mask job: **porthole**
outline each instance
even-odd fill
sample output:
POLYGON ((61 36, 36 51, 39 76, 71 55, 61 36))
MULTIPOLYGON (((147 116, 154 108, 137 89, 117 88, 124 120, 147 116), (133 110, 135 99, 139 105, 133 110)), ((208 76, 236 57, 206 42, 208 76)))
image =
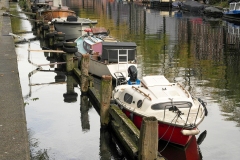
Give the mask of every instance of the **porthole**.
POLYGON ((143 101, 141 100, 140 99, 137 103, 137 106, 139 109, 142 105, 143 101))
POLYGON ((133 100, 133 98, 130 94, 126 93, 125 93, 124 97, 124 101, 129 104, 131 104, 133 100))

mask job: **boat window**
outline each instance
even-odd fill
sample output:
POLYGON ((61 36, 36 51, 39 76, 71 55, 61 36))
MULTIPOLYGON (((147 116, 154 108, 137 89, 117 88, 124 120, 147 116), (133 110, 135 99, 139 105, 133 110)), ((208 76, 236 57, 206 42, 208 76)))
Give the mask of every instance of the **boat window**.
POLYGON ((90 45, 88 43, 87 48, 87 50, 90 50, 90 45))
POLYGON ((133 96, 129 95, 131 94, 125 93, 124 97, 124 101, 129 104, 131 104, 133 99, 133 96))
POLYGON ((230 10, 234 10, 235 6, 235 3, 230 3, 230 8, 229 6, 230 10))
POLYGON ((240 3, 237 3, 235 9, 235 10, 239 10, 240 8, 240 3))
POLYGON ((192 104, 191 102, 167 102, 163 103, 158 103, 151 106, 151 109, 156 110, 160 110, 169 109, 170 107, 175 106, 178 108, 189 108, 193 105, 192 104))
POLYGON ((141 100, 140 99, 137 103, 137 106, 139 109, 142 105, 143 101, 141 100))

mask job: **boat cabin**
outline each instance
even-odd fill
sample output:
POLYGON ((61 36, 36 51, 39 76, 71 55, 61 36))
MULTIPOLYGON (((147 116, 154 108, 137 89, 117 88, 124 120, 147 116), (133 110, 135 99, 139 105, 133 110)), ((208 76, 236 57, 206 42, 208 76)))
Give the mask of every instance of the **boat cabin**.
POLYGON ((136 43, 132 42, 102 42, 102 50, 101 61, 106 61, 109 63, 125 62, 130 61, 134 61, 136 56, 136 47, 137 47, 136 43))
POLYGON ((135 60, 136 52, 136 47, 137 47, 136 43, 132 42, 116 42, 118 41, 111 42, 109 41, 105 42, 102 40, 98 38, 95 38, 91 36, 89 36, 87 40, 86 38, 83 42, 83 48, 85 49, 86 53, 94 54, 96 56, 95 52, 99 56, 98 59, 103 62, 114 63, 122 62, 133 61, 135 60))

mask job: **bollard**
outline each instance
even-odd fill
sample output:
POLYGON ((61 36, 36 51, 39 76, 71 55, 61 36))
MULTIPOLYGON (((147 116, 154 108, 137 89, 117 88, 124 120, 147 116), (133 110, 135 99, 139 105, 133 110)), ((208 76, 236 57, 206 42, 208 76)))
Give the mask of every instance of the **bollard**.
POLYGON ((100 93, 100 117, 101 125, 103 126, 107 126, 109 122, 109 111, 111 95, 112 87, 112 76, 107 75, 103 75, 102 77, 100 93))
POLYGON ((81 92, 86 93, 88 90, 89 85, 88 82, 88 77, 89 77, 88 73, 89 65, 89 61, 90 57, 89 54, 83 54, 81 60, 81 69, 80 67, 81 71, 81 81, 80 79, 81 83, 81 85, 80 89, 81 87, 81 92))
POLYGON ((139 145, 139 149, 138 160, 152 160, 157 159, 158 155, 158 122, 156 118, 157 117, 144 117, 142 123, 140 133, 139 145))

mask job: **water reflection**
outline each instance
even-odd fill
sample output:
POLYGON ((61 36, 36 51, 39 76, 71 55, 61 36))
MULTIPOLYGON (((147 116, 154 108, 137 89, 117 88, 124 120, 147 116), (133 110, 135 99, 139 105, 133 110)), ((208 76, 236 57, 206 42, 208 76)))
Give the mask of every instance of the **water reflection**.
POLYGON ((89 117, 88 112, 89 110, 92 106, 90 102, 88 97, 85 95, 81 95, 81 105, 80 103, 81 118, 82 130, 85 131, 91 130, 90 129, 89 117))
POLYGON ((30 156, 31 160, 47 160, 49 159, 48 150, 46 149, 40 149, 39 147, 39 143, 38 139, 33 138, 34 136, 34 132, 30 129, 28 129, 28 138, 30 150, 30 156))
POLYGON ((74 87, 78 86, 78 84, 73 77, 74 76, 68 75, 67 76, 67 83, 66 88, 67 92, 63 94, 64 100, 64 102, 73 103, 71 102, 76 102, 77 100, 78 94, 74 91, 74 87))
MULTIPOLYGON (((188 15, 174 16, 175 11, 167 11, 147 9, 139 3, 124 3, 116 1, 112 2, 105 0, 80 1, 72 0, 63 1, 63 3, 76 11, 80 17, 87 17, 91 19, 98 19, 98 26, 103 26, 111 31, 111 35, 122 41, 133 41, 137 43, 139 63, 138 67, 140 75, 159 74, 163 74, 171 81, 176 81, 183 84, 190 92, 194 96, 202 98, 208 103, 209 111, 209 115, 199 127, 203 130, 207 129, 209 134, 207 138, 201 146, 204 159, 234 159, 240 156, 239 151, 235 149, 240 147, 239 130, 240 123, 239 100, 240 102, 239 67, 239 32, 237 26, 230 25, 222 21, 207 19, 198 15, 188 15)), ((115 141, 108 141, 114 138, 100 128, 99 115, 88 101, 88 97, 82 95, 71 76, 67 77, 64 72, 56 72, 64 69, 64 65, 57 64, 43 67, 44 71, 36 71, 36 67, 28 64, 27 44, 19 44, 16 49, 18 56, 19 70, 23 95, 27 95, 27 97, 39 97, 39 100, 26 106, 26 112, 28 125, 36 134, 32 135, 41 142, 39 146, 42 151, 47 148, 48 155, 57 159, 99 159, 99 156, 114 159, 122 159, 125 157, 115 141), (68 101, 71 103, 64 103, 65 99, 62 94, 74 93, 76 95, 68 101), (65 84, 54 85, 56 82, 69 83, 65 84), (28 72, 31 78, 28 83, 28 72), (34 84, 32 87, 28 84, 34 84), (77 95, 81 95, 79 99, 77 95)), ((188 150, 191 150, 197 156, 196 138, 186 149, 179 149, 170 145, 162 154, 173 158, 184 159, 188 158, 188 150)), ((47 53, 32 54, 32 59, 39 64, 44 63, 51 63, 61 61, 53 54, 47 53)), ((22 30, 31 31, 31 25, 29 22, 17 19, 12 23, 14 31, 19 32, 22 30)), ((41 40, 39 46, 43 47, 45 45, 41 40)), ((161 143, 159 147, 163 149, 165 143, 161 143)), ((30 33, 22 36, 31 37, 30 33)))
POLYGON ((186 147, 182 147, 172 144, 167 144, 167 142, 163 141, 159 141, 159 151, 162 151, 161 154, 164 157, 168 160, 176 160, 176 156, 178 160, 198 160, 202 159, 200 155, 200 154, 196 138, 194 135, 189 142, 189 143, 186 147))

